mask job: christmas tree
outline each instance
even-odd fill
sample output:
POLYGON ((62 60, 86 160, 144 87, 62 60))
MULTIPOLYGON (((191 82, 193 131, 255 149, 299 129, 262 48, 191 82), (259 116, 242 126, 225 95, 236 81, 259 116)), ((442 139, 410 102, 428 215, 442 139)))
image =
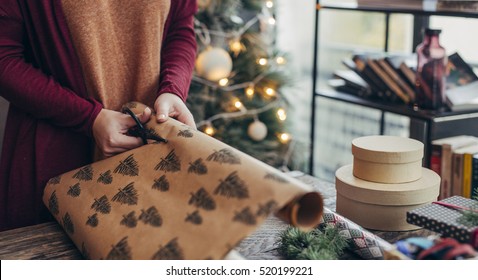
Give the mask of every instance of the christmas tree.
POLYGON ((275 29, 274 2, 263 0, 198 0, 199 9, 195 19, 195 28, 198 45, 198 53, 195 65, 195 70, 188 99, 188 105, 195 118, 198 129, 264 162, 276 167, 286 167, 290 157, 291 137, 286 128, 286 111, 287 103, 281 92, 281 88, 289 83, 285 56, 274 45, 275 29))

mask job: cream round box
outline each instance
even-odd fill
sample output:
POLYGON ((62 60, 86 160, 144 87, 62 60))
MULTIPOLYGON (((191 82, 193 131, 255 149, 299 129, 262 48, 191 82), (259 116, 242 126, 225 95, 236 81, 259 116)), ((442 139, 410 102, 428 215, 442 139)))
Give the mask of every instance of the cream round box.
POLYGON ((429 169, 420 167, 422 170, 422 175, 420 179, 412 182, 396 184, 387 184, 371 182, 353 176, 353 165, 347 165, 340 168, 336 171, 336 189, 337 193, 336 208, 337 213, 347 218, 365 228, 386 231, 404 231, 418 229, 419 227, 406 223, 406 212, 425 205, 437 200, 439 194, 440 178, 435 172, 429 169))
POLYGON ((424 147, 423 143, 413 139, 395 136, 374 135, 356 138, 352 142, 352 153, 354 157, 353 164, 354 167, 353 172, 354 176, 364 180, 381 183, 403 183, 418 180, 422 175, 422 162, 424 147))

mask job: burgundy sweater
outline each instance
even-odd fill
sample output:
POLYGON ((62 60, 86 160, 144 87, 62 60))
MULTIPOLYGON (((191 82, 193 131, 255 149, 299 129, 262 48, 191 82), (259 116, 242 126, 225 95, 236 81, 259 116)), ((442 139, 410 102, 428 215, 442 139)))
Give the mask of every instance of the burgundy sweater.
MULTIPOLYGON (((51 219, 49 214, 42 202, 43 189, 47 181, 55 176, 92 162, 92 125, 103 106, 100 102, 88 97, 80 64, 70 36, 61 5, 61 0, 0 0, 0 95, 10 102, 0 167, 0 231, 39 223, 51 219)), ((185 100, 189 89, 196 51, 196 45, 193 27, 193 16, 197 9, 196 0, 171 0, 171 7, 166 21, 161 52, 161 68, 158 95, 167 92, 175 93, 185 100)))

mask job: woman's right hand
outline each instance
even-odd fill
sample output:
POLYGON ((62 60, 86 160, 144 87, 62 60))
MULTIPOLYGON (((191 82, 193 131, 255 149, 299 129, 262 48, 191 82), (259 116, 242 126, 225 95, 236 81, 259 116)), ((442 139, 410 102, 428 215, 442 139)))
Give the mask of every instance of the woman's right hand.
MULTIPOLYGON (((115 111, 106 109, 102 109, 96 118, 93 124, 93 133, 97 146, 105 157, 110 157, 116 154, 124 152, 131 149, 137 148, 143 144, 141 138, 126 135, 127 131, 136 125, 135 121, 128 115, 115 111)), ((138 119, 143 123, 147 122, 150 118, 152 113, 150 108, 145 108, 142 114, 137 115, 138 119)))

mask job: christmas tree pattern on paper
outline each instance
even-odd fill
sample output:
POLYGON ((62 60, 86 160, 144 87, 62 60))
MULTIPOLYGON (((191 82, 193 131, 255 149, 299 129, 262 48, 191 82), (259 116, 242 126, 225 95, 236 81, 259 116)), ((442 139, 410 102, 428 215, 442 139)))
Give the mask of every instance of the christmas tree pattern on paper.
POLYGON ((264 178, 266 179, 273 180, 280 183, 288 183, 288 180, 282 176, 281 176, 277 174, 271 173, 267 173, 264 178))
POLYGON ((95 199, 92 205, 91 204, 91 209, 93 209, 97 212, 99 212, 103 214, 107 214, 110 213, 111 209, 111 205, 106 196, 107 195, 104 195, 98 199, 95 198, 95 199))
POLYGON ((56 194, 56 190, 54 191, 53 191, 49 199, 49 206, 48 206, 52 214, 57 215, 59 214, 59 204, 58 199, 56 194))
POLYGON ((179 130, 178 134, 177 135, 177 136, 187 138, 191 138, 193 137, 193 133, 188 129, 184 130, 179 130))
POLYGON ((160 246, 160 249, 153 255, 152 259, 155 260, 183 260, 184 258, 183 252, 179 245, 177 241, 177 238, 175 238, 170 241, 164 246, 160 246))
POLYGON ((72 220, 71 217, 68 212, 63 216, 62 221, 63 227, 67 233, 72 234, 74 234, 74 225, 72 220))
POLYGON ((56 176, 52 178, 48 181, 48 184, 54 184, 52 185, 59 184, 61 180, 61 176, 56 176))
POLYGON ((97 181, 98 183, 102 183, 106 185, 108 185, 112 183, 113 179, 111 172, 111 170, 108 170, 107 172, 101 173, 97 181))
POLYGON ((69 191, 68 189, 67 194, 68 195, 72 197, 78 197, 81 193, 80 183, 76 183, 75 185, 69 187, 69 191))
POLYGON ((99 223, 98 216, 98 214, 96 213, 91 216, 88 216, 86 223, 86 225, 88 225, 92 227, 97 227, 99 223))
POLYGON ((248 189, 244 181, 237 176, 237 171, 233 171, 224 181, 220 180, 219 186, 215 189, 214 194, 224 196, 228 198, 233 198, 244 199, 249 197, 248 189))
POLYGON ((207 167, 203 161, 202 158, 199 158, 192 163, 188 163, 190 164, 190 167, 188 169, 188 173, 194 173, 200 175, 207 174, 208 170, 207 167))
POLYGON ((167 158, 162 158, 160 162, 156 165, 154 169, 163 171, 168 172, 179 172, 181 167, 179 158, 173 149, 169 153, 166 157, 167 158))
POLYGON ((203 219, 202 218, 198 210, 197 210, 190 214, 187 214, 187 216, 185 220, 187 222, 189 222, 193 224, 198 225, 202 224, 203 219))
POLYGON ((225 148, 218 151, 214 151, 214 153, 208 156, 206 160, 208 161, 212 161, 217 162, 221 164, 241 164, 240 157, 234 153, 231 149, 225 148))
POLYGON ((125 226, 129 228, 133 228, 137 226, 137 221, 138 221, 135 215, 135 211, 132 211, 126 215, 127 216, 123 215, 123 219, 121 220, 120 224, 125 226))
POLYGON ((128 185, 121 189, 119 189, 119 192, 113 196, 112 201, 119 202, 120 204, 135 205, 137 204, 138 200, 138 195, 136 190, 134 187, 134 182, 132 182, 128 184, 128 185))
POLYGON ((156 208, 153 206, 144 211, 142 208, 139 218, 144 224, 148 224, 155 227, 160 227, 162 224, 162 219, 156 208))
POLYGON ((131 258, 131 249, 128 244, 127 239, 127 237, 125 237, 119 241, 116 245, 112 246, 112 248, 108 254, 106 258, 108 260, 130 260, 131 258))
POLYGON ((124 161, 120 161, 120 164, 114 169, 113 173, 118 173, 126 176, 130 176, 134 177, 139 175, 138 162, 134 159, 133 154, 130 154, 124 161))
POLYGON ((199 208, 201 208, 208 211, 214 210, 216 208, 216 204, 212 197, 205 189, 201 187, 196 193, 191 193, 191 197, 189 201, 189 205, 193 205, 199 208))
POLYGON ((153 184, 152 189, 158 190, 162 192, 164 192, 168 191, 170 186, 169 182, 164 174, 159 179, 155 179, 153 184))
POLYGON ((277 201, 271 200, 264 204, 259 204, 259 208, 256 214, 256 216, 267 216, 272 213, 277 209, 278 205, 277 201))
POLYGON ((91 165, 87 165, 82 168, 76 173, 73 176, 74 179, 78 179, 80 181, 88 181, 92 180, 93 176, 93 170, 91 165))
POLYGON ((256 223, 256 218, 251 211, 249 207, 247 207, 245 208, 239 212, 236 212, 235 217, 234 215, 233 221, 240 222, 247 225, 255 225, 256 223))

